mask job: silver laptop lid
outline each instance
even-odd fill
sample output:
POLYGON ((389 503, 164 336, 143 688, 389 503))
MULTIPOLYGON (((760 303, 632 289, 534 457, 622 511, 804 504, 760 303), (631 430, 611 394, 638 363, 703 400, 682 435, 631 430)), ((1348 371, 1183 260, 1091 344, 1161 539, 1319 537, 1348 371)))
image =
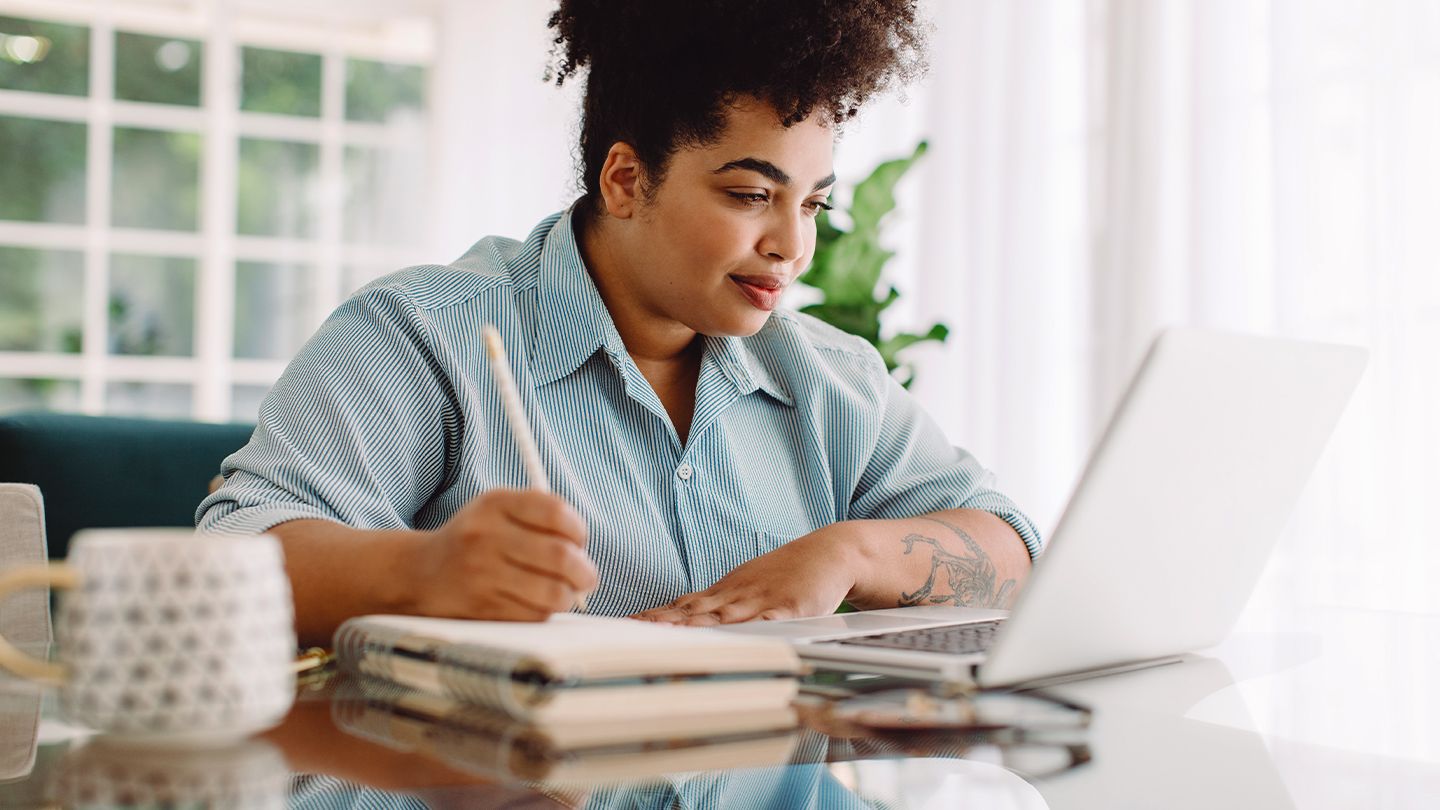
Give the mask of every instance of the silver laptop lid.
POLYGON ((1009 684, 1207 647, 1221 640, 1239 616, 1297 499, 1364 368, 1367 352, 1359 348, 1186 329, 1167 330, 1155 341, 1096 448, 1049 543, 977 678, 984 684, 1009 684))

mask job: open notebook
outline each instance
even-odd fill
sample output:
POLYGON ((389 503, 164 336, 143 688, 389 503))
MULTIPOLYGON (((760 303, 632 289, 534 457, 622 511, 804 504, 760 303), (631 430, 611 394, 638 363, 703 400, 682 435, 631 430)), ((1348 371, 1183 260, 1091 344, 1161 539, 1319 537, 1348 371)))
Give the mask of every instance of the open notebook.
POLYGON ((637 719, 681 712, 754 710, 786 706, 796 693, 800 661, 788 644, 775 639, 748 638, 701 628, 681 628, 620 618, 559 614, 542 623, 476 621, 399 616, 364 616, 346 622, 336 633, 335 646, 341 665, 352 672, 385 679, 409 688, 493 708, 515 718, 555 723, 637 719))

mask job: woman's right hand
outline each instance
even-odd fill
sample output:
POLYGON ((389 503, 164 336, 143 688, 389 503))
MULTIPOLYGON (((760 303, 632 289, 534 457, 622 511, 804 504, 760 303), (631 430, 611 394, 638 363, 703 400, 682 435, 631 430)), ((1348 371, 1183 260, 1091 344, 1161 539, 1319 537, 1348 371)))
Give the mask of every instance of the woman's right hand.
POLYGON ((462 507, 444 526, 419 539, 412 552, 409 589, 414 598, 413 612, 422 615, 493 620, 542 621, 553 613, 568 611, 582 594, 594 591, 598 573, 584 550, 589 532, 581 516, 558 495, 537 490, 494 489, 484 492, 462 507))

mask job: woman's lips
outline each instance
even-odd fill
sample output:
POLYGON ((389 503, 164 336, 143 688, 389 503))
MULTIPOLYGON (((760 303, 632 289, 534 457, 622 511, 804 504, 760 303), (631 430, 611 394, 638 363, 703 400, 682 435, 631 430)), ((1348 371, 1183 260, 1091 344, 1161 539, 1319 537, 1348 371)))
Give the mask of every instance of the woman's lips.
POLYGON ((768 276, 731 276, 730 278, 745 296, 756 308, 766 311, 772 311, 777 307, 785 289, 784 280, 768 276))

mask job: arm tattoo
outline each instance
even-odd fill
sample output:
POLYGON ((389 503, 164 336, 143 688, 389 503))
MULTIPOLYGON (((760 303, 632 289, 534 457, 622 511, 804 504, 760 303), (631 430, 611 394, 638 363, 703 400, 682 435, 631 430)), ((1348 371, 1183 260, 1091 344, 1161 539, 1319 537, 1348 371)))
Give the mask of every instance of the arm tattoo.
POLYGON ((939 539, 914 533, 907 535, 903 540, 906 556, 923 546, 930 547, 931 563, 929 578, 913 593, 901 592, 900 605, 905 606, 945 604, 978 607, 1006 607, 1016 584, 1015 579, 1009 579, 997 586, 998 573, 993 563, 982 548, 969 534, 959 527, 934 517, 924 519, 941 525, 959 537, 968 552, 968 556, 955 555, 946 550, 939 539), (937 583, 941 570, 945 572, 945 583, 937 583))

